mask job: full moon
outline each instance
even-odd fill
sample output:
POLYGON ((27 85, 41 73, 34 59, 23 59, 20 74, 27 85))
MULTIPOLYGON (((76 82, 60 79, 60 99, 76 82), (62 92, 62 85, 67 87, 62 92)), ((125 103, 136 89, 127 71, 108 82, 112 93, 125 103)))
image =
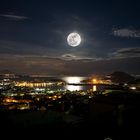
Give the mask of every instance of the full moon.
POLYGON ((75 47, 79 45, 80 45, 81 41, 81 38, 79 34, 75 32, 71 33, 70 33, 67 38, 68 45, 73 46, 71 47, 75 47))

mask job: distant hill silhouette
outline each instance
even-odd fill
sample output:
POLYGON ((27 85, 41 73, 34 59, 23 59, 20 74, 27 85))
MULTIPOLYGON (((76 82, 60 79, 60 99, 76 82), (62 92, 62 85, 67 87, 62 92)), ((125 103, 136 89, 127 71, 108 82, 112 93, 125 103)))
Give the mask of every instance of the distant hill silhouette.
POLYGON ((139 84, 140 86, 140 79, 138 79, 128 82, 128 84, 139 84))
POLYGON ((117 71, 115 72, 111 74, 110 73, 111 79, 111 81, 117 83, 122 83, 129 82, 135 80, 135 78, 129 74, 124 72, 117 71))

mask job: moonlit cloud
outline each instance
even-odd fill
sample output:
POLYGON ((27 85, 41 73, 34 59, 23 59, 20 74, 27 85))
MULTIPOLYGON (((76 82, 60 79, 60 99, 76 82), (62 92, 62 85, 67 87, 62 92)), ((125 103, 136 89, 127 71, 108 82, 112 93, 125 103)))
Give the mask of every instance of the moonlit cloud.
POLYGON ((61 59, 68 60, 93 60, 93 58, 83 56, 79 56, 71 54, 63 54, 61 58, 61 59))
POLYGON ((17 15, 13 14, 1 14, 0 16, 8 19, 13 20, 20 21, 28 19, 28 17, 24 16, 17 15))
POLYGON ((79 75, 100 74, 110 73, 114 71, 114 70, 118 70, 122 71, 131 72, 134 70, 128 68, 131 67, 135 67, 135 72, 139 72, 139 67, 140 57, 134 58, 113 59, 107 60, 94 61, 90 61, 86 62, 82 60, 78 60, 76 61, 74 60, 68 61, 57 58, 51 58, 43 56, 37 56, 23 55, 25 56, 17 55, 10 55, 6 54, 8 55, 0 55, 0 61, 1 69, 9 69, 14 72, 24 74, 22 73, 31 74, 36 74, 55 75, 79 75))
POLYGON ((121 28, 119 29, 113 29, 112 33, 114 36, 121 37, 135 38, 140 38, 140 30, 136 30, 132 28, 133 29, 127 28, 121 28))
POLYGON ((129 58, 136 57, 140 57, 140 48, 122 48, 124 49, 120 49, 115 52, 114 51, 111 55, 111 58, 129 58))

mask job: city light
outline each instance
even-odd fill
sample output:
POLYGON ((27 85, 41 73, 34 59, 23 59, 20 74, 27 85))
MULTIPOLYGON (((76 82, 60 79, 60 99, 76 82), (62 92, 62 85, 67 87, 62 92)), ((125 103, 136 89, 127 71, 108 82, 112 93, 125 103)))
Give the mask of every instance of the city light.
POLYGON ((97 86, 95 84, 93 87, 93 91, 97 91, 97 86))
POLYGON ((92 81, 95 85, 97 83, 97 79, 93 79, 92 81))
POLYGON ((136 87, 133 86, 129 88, 132 90, 136 90, 136 87))

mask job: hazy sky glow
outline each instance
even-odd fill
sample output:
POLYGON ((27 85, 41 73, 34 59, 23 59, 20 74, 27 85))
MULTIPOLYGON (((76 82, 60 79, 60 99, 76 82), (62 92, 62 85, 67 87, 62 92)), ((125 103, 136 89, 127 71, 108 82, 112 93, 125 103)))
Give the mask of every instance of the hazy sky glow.
POLYGON ((139 9, 140 2, 134 0, 120 1, 92 1, 87 0, 83 1, 77 0, 64 1, 46 0, 1 0, 0 5, 0 70, 8 69, 18 73, 58 75, 77 75, 100 74, 107 74, 114 71, 125 71, 129 73, 140 74, 140 19, 140 7, 139 9), (67 36, 72 32, 78 32, 82 38, 81 44, 77 47, 70 47, 67 43, 67 36))

